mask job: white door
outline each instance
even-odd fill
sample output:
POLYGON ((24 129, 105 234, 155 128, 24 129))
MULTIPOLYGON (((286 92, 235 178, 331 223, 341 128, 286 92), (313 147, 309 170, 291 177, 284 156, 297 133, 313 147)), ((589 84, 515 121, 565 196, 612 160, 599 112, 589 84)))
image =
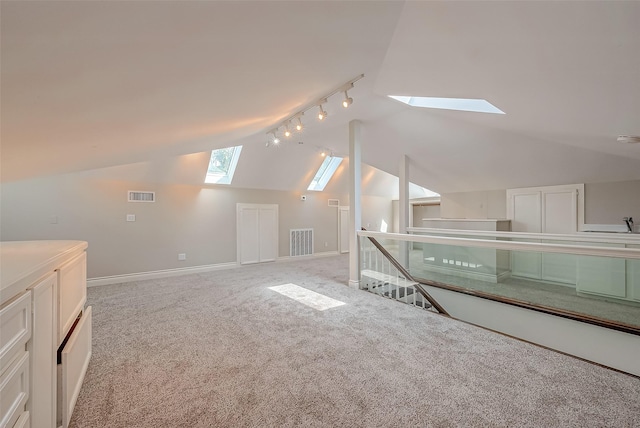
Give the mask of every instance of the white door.
POLYGON ((246 264, 273 261, 277 258, 278 250, 278 205, 250 204, 237 204, 237 258, 240 264, 246 264))
POLYGON ((277 251, 278 247, 277 242, 278 238, 277 233, 278 227, 278 216, 277 205, 275 206, 263 206, 259 208, 259 260, 260 262, 275 261, 277 257, 277 251))
POLYGON ((349 253, 349 207, 342 206, 338 207, 339 219, 338 218, 339 238, 338 240, 339 244, 339 253, 349 253))
MULTIPOLYGON (((542 223, 541 194, 538 190, 534 192, 515 194, 509 199, 510 207, 510 213, 512 221, 512 232, 521 232, 540 233, 542 223)), ((512 254, 512 275, 517 276, 537 279, 541 279, 541 254, 533 252, 524 252, 514 251, 512 254)), ((533 240, 527 240, 530 242, 540 242, 533 240)))

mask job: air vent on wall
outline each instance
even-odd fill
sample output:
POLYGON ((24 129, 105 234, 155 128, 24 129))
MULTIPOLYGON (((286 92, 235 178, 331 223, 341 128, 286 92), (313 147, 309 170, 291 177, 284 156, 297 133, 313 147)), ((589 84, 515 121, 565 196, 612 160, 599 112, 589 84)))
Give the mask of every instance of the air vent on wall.
POLYGON ((340 203, 338 199, 328 199, 328 206, 331 207, 338 207, 340 203))
POLYGON ((141 191, 128 191, 128 202, 155 202, 155 192, 141 191))

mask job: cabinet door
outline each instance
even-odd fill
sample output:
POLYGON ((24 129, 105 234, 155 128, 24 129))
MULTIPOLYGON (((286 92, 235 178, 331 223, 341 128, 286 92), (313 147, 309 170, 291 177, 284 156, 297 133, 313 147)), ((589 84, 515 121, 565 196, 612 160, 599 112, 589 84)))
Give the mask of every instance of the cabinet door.
MULTIPOLYGON (((628 292, 630 293, 630 297, 636 301, 640 301, 640 260, 636 259, 630 259, 626 261, 627 276, 628 292)), ((640 249, 640 245, 627 245, 628 248, 633 248, 640 249)))
MULTIPOLYGON (((512 195, 509 201, 510 205, 509 209, 512 222, 512 232, 541 233, 541 193, 538 191, 531 191, 512 195)), ((536 279, 541 279, 541 253, 532 252, 514 251, 512 254, 512 275, 515 276, 536 279)), ((538 242, 540 241, 522 240, 526 242, 538 242)))
POLYGON ((33 320, 32 325, 33 329, 32 338, 28 345, 29 352, 31 356, 30 365, 31 394, 28 404, 32 426, 40 428, 48 428, 55 427, 56 417, 56 326, 55 319, 57 288, 57 277, 54 273, 31 288, 33 320))
POLYGON ((58 341, 56 346, 60 345, 70 330, 77 317, 83 308, 86 301, 86 252, 59 268, 58 286, 58 333, 57 337, 58 341))
MULTIPOLYGON (((578 256, 577 290, 580 292, 591 293, 606 296, 622 298, 626 298, 626 259, 588 256, 578 256)), ((624 247, 624 244, 597 244, 600 246, 624 247)))

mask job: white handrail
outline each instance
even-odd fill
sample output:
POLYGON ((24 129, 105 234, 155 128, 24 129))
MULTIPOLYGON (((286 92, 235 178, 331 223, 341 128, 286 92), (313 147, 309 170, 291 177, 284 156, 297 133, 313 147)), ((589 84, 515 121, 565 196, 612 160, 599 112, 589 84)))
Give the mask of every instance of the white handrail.
POLYGON ((488 236, 509 238, 526 239, 535 239, 559 241, 584 242, 624 244, 640 245, 640 234, 608 233, 608 237, 598 236, 596 231, 593 236, 588 236, 576 234, 558 234, 519 232, 484 231, 474 230, 450 229, 432 228, 410 227, 406 231, 414 233, 434 233, 452 235, 479 236, 484 237, 488 236))
POLYGON ((514 251, 544 252, 551 253, 563 253, 567 254, 632 259, 636 259, 640 260, 640 249, 628 248, 564 245, 566 244, 552 244, 525 242, 517 242, 446 237, 375 232, 371 231, 358 231, 358 236, 371 237, 378 240, 389 239, 401 241, 449 245, 465 247, 475 247, 514 251))

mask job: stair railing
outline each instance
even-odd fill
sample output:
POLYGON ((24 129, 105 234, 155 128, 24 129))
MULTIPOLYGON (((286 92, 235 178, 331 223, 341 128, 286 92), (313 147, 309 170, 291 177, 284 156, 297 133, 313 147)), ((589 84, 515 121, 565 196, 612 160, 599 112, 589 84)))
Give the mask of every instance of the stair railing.
MULTIPOLYGON (((439 313, 446 316, 449 316, 448 312, 439 304, 413 276, 373 237, 367 237, 369 240, 386 259, 409 281, 414 284, 412 285, 425 300, 439 313)), ((367 230, 362 227, 363 232, 367 230)))

